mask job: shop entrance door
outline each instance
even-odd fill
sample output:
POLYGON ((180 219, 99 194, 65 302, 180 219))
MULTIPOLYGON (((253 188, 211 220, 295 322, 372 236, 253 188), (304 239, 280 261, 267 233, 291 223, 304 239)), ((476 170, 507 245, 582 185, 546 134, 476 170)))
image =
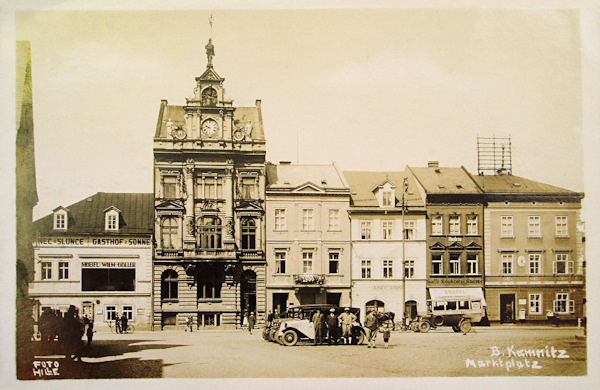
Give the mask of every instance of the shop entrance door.
POLYGON ((94 321, 94 303, 92 302, 83 302, 82 305, 82 310, 81 317, 86 317, 92 321, 93 323, 94 321))
POLYGON ((515 294, 500 294, 500 309, 501 323, 515 323, 515 294))

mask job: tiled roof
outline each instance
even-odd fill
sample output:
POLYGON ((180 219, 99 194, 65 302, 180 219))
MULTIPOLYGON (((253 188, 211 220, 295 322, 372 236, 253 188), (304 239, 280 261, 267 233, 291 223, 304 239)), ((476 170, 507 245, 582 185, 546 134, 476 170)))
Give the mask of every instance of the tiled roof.
POLYGON ((79 234, 98 234, 115 235, 128 234, 151 235, 154 227, 154 197, 152 193, 108 193, 100 192, 65 208, 69 210, 68 227, 66 231, 53 230, 53 213, 34 222, 34 230, 42 234, 74 235, 79 234), (106 231, 104 211, 112 205, 121 211, 120 226, 119 231, 106 231))
POLYGON ((405 198, 408 206, 424 206, 424 202, 417 189, 417 185, 413 178, 405 172, 377 172, 355 171, 344 171, 343 174, 350 187, 351 195, 352 205, 358 207, 378 207, 379 205, 373 189, 387 180, 396 186, 396 199, 400 201, 403 189, 402 187, 404 178, 408 176, 408 192, 405 198))
MULTIPOLYGON (((251 136, 252 139, 260 140, 264 140, 264 133, 260 103, 255 107, 236 107, 234 114, 234 123, 238 126, 242 128, 247 124, 249 119, 251 121, 253 126, 251 136)), ((155 138, 167 138, 167 123, 170 119, 174 126, 181 126, 185 125, 185 118, 184 120, 185 111, 184 106, 168 105, 163 102, 161 105, 155 138)))
POLYGON ((310 183, 322 189, 348 189, 335 166, 336 165, 298 165, 284 164, 280 165, 270 164, 267 167, 267 190, 272 189, 293 189, 303 185, 303 184, 310 183))
POLYGON ((409 167, 425 190, 427 194, 480 194, 482 193, 470 176, 463 168, 431 167, 409 167))
POLYGON ((501 194, 545 194, 576 195, 576 192, 543 183, 517 176, 511 175, 474 175, 473 178, 485 193, 490 194, 496 193, 501 194))

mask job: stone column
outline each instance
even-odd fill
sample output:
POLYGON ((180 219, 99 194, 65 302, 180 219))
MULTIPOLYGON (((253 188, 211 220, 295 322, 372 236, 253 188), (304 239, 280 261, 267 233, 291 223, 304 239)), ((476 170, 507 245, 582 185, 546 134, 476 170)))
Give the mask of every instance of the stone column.
POLYGON ((185 190, 182 194, 184 199, 185 213, 183 226, 184 248, 187 249, 191 249, 195 248, 195 240, 196 242, 195 234, 194 201, 194 160, 189 158, 186 162, 186 166, 184 170, 184 176, 185 190))
POLYGON ((235 224, 233 217, 234 200, 233 179, 233 160, 228 160, 227 162, 229 166, 226 169, 226 174, 224 184, 225 204, 224 241, 225 247, 232 250, 235 244, 234 229, 235 224))

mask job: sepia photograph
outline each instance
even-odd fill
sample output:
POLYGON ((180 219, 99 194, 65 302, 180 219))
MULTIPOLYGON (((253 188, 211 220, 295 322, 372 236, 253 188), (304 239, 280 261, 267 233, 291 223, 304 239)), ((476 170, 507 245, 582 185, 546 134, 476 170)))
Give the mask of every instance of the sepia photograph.
POLYGON ((598 229, 596 168, 599 120, 600 7, 564 1, 522 6, 457 2, 444 8, 382 1, 314 2, 284 6, 273 2, 194 2, 172 5, 138 1, 128 5, 56 1, 49 4, 9 2, 2 6, 2 82, 5 208, 15 211, 5 230, 2 333, 12 339, 1 343, 2 388, 141 386, 329 388, 390 387, 589 388, 600 385, 594 368, 598 295, 595 233, 598 229))

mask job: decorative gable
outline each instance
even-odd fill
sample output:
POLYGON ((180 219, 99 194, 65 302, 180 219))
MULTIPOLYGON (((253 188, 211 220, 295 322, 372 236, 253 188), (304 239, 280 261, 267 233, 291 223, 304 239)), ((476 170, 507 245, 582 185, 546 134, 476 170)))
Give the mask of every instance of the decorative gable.
POLYGON ((182 201, 178 200, 166 200, 155 207, 159 215, 181 215, 185 210, 184 206, 182 201))
POLYGON ((457 242, 455 242, 448 246, 448 250, 463 250, 464 248, 464 246, 457 242))
POLYGON ((67 208, 60 206, 53 210, 53 230, 68 230, 69 211, 67 208))
POLYGON ((310 182, 307 182, 297 187, 293 190, 291 191, 294 193, 303 192, 307 193, 305 192, 312 193, 310 192, 317 193, 321 193, 325 192, 323 189, 317 186, 310 182))
POLYGON ((482 246, 476 243, 476 242, 472 242, 466 246, 465 249, 470 250, 482 250, 482 246))
POLYGON ((439 242, 437 242, 430 246, 431 251, 432 250, 444 250, 447 248, 444 245, 439 242))

